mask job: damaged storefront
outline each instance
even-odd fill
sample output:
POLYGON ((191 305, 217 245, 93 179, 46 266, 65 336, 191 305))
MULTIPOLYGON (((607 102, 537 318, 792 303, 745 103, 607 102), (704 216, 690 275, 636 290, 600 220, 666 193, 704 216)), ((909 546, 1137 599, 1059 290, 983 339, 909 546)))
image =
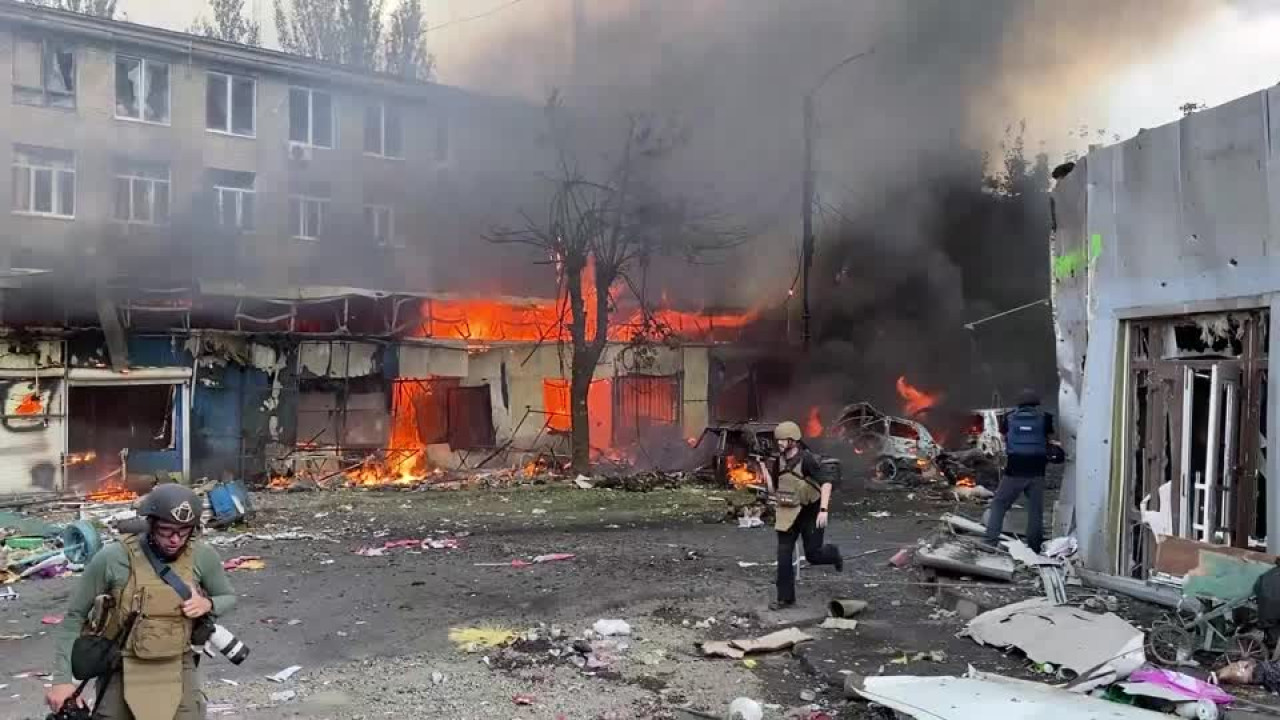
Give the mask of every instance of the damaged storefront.
POLYGON ((1272 260, 1280 240, 1280 197, 1268 191, 1280 169, 1269 141, 1278 93, 1265 91, 1141 134, 1127 142, 1092 150, 1086 158, 1058 169, 1054 199, 1053 299, 1061 386, 1058 402, 1068 466, 1055 518, 1060 530, 1074 529, 1089 568, 1137 579, 1182 583, 1206 551, 1231 554, 1280 551, 1280 498, 1267 487, 1279 461, 1267 448, 1277 409, 1267 386, 1276 357, 1269 348, 1280 290, 1280 270, 1272 260))
MULTIPOLYGON (((444 322, 436 316, 450 308, 418 296, 313 289, 286 298, 194 292, 176 299, 172 291, 159 300, 144 293, 120 301, 122 326, 117 353, 111 353, 105 334, 92 326, 57 330, 15 327, 0 347, 0 377, 5 383, 4 434, 0 465, 0 494, 64 491, 129 494, 160 477, 268 482, 277 487, 420 484, 457 470, 518 470, 532 464, 563 466, 569 455, 569 359, 567 347, 540 327, 508 336, 515 310, 480 325, 444 322)), ((709 338, 644 344, 621 337, 607 345, 589 394, 592 452, 599 459, 658 464, 708 423, 709 338)))

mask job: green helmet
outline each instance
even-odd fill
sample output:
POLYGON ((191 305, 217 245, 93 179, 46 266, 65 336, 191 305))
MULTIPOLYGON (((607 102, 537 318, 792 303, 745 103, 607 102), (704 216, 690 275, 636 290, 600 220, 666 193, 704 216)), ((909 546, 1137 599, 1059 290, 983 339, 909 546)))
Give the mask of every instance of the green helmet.
POLYGON ((801 441, 803 437, 801 430, 797 423, 790 421, 785 421, 778 424, 774 431, 774 436, 776 440, 784 440, 801 441))
POLYGON ((172 483, 166 483, 156 487, 142 499, 138 511, 141 516, 185 527, 197 527, 204 507, 199 496, 187 487, 172 483))

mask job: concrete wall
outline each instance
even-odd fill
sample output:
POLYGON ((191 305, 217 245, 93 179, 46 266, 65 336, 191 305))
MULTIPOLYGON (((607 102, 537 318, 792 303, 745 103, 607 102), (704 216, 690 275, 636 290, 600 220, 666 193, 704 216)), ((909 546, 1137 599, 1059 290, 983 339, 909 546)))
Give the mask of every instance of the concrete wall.
MULTIPOLYGON (((1053 292, 1061 385, 1059 405, 1069 460, 1059 516, 1064 525, 1072 520, 1088 564, 1097 569, 1112 569, 1110 549, 1118 528, 1106 518, 1119 467, 1112 460, 1117 429, 1117 369, 1120 365, 1122 320, 1238 308, 1271 308, 1273 328, 1280 327, 1280 158, 1280 89, 1270 89, 1192 115, 1176 123, 1142 133, 1120 144, 1093 150, 1054 190, 1055 216, 1053 292)), ((1271 552, 1280 548, 1280 493, 1272 493, 1267 511, 1271 552)), ((1272 392, 1267 410, 1270 428, 1280 427, 1280 403, 1272 392)), ((1280 479, 1280 454, 1270 453, 1266 476, 1280 479)), ((1280 377, 1280 352, 1271 352, 1272 377, 1280 377)))

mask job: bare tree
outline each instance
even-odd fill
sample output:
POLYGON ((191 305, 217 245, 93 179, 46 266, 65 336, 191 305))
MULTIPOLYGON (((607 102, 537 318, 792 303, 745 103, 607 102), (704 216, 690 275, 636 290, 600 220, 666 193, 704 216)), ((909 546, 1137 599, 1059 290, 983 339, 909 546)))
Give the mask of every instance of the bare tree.
POLYGON ((434 74, 434 58, 428 51, 426 45, 426 26, 420 0, 402 0, 392 13, 386 38, 384 51, 385 71, 410 80, 430 80, 434 74))
MULTIPOLYGON (((527 215, 525 228, 497 232, 489 239, 497 243, 517 243, 532 246, 556 260, 559 289, 568 296, 571 361, 570 398, 572 465, 576 472, 587 472, 590 464, 588 395, 594 372, 611 337, 614 289, 621 284, 635 291, 640 285, 630 275, 647 268, 652 257, 678 253, 690 258, 739 244, 742 235, 724 229, 710 216, 697 216, 687 202, 662 196, 653 183, 655 164, 685 139, 678 133, 660 131, 644 118, 629 117, 621 154, 602 179, 589 179, 574 160, 568 123, 564 121, 557 94, 552 94, 545 110, 558 163, 546 220, 536 221, 527 215)), ((642 293, 636 295, 646 318, 654 315, 642 293)))
POLYGON ((85 14, 114 20, 116 14, 117 0, 27 0, 31 4, 85 14))
POLYGON ((281 46, 285 51, 325 61, 373 70, 379 69, 379 55, 383 32, 382 13, 384 0, 275 0, 275 16, 278 35, 281 46))
POLYGON ((245 0, 209 0, 214 15, 212 21, 202 18, 197 19, 190 30, 191 33, 226 41, 255 46, 260 45, 260 24, 248 16, 245 9, 245 0))

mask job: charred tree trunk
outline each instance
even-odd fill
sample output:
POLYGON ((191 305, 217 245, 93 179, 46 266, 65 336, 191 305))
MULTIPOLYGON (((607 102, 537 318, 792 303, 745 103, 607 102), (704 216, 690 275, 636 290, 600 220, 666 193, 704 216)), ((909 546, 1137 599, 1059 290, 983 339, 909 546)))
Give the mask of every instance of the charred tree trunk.
POLYGON ((590 420, 588 401, 591 383, 608 339, 609 305, 609 291, 616 273, 597 269, 594 279, 594 319, 588 315, 587 300, 583 291, 582 281, 586 262, 569 261, 565 270, 570 302, 571 316, 570 332, 573 346, 570 387, 571 436, 572 470, 577 473, 590 472, 590 420))

